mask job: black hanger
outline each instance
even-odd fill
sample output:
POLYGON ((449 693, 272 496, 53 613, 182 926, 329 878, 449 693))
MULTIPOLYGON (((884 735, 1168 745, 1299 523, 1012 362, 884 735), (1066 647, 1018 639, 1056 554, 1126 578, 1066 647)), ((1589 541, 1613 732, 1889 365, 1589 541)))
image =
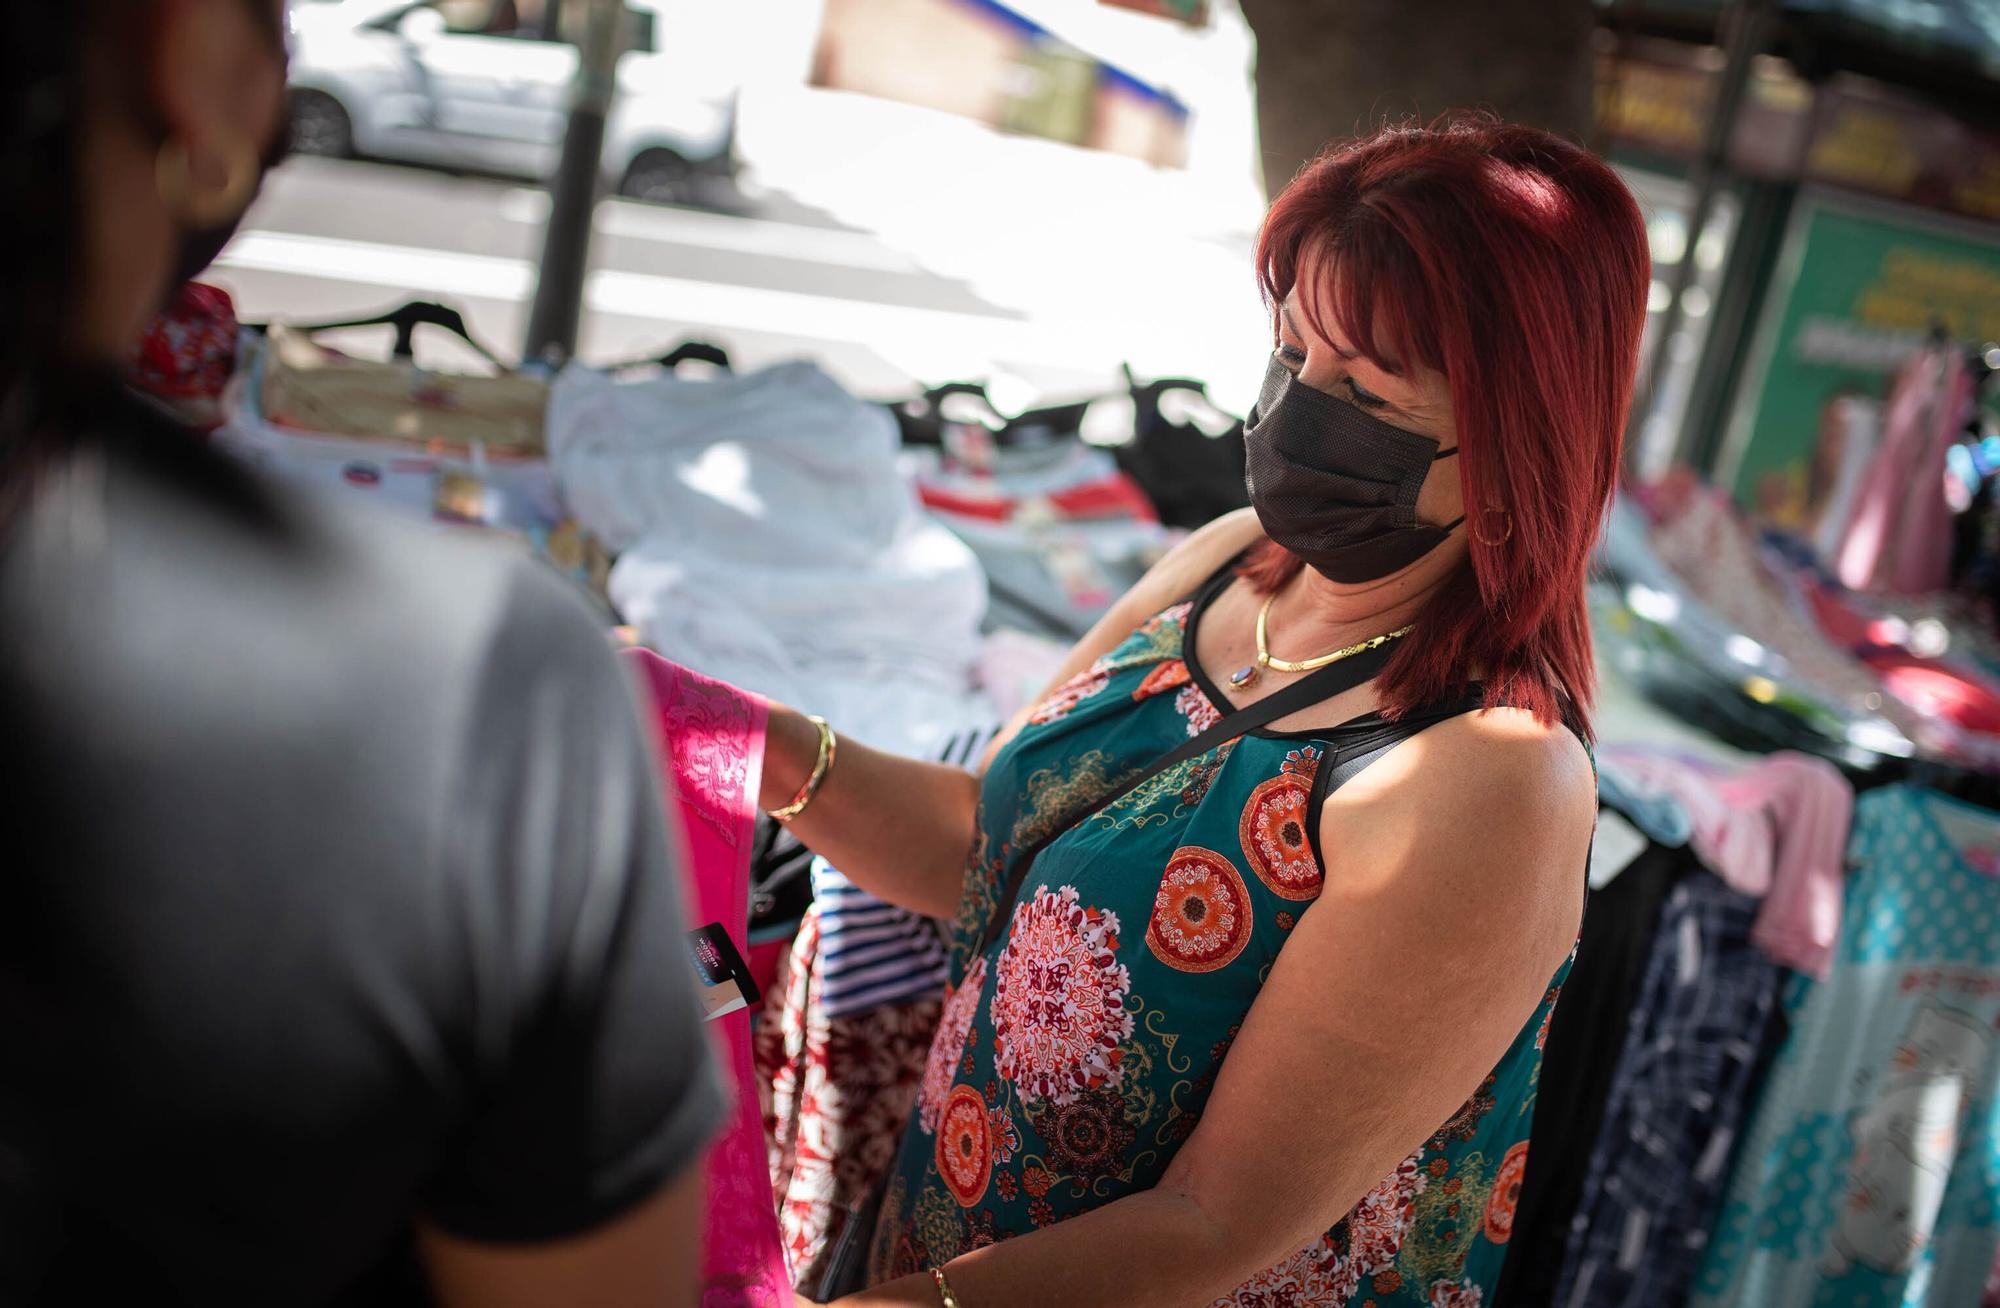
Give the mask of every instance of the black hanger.
POLYGON ((706 363, 726 371, 734 371, 730 356, 722 347, 699 340, 687 340, 658 358, 660 367, 671 370, 675 369, 683 362, 692 360, 706 363))
POLYGON ((1127 386, 1136 407, 1135 435, 1142 438, 1152 429, 1165 423, 1160 401, 1171 392, 1186 392, 1196 397, 1217 420, 1215 425, 1224 429, 1224 436, 1232 434, 1230 428, 1240 428, 1242 420, 1222 409, 1209 395, 1204 381, 1187 377, 1163 377, 1141 383, 1128 365, 1121 365, 1127 386))
POLYGON ((456 309, 431 301, 413 300, 379 315, 353 320, 294 326, 294 330, 306 335, 335 330, 389 325, 397 329, 392 357, 401 360, 413 359, 413 330, 419 326, 436 326, 457 336, 484 359, 503 371, 512 371, 511 367, 472 335, 461 313, 456 309))
POLYGON ((628 361, 610 366, 605 371, 615 373, 655 367, 674 372, 683 362, 694 361, 706 363, 724 371, 733 371, 732 359, 724 348, 707 341, 691 339, 681 342, 662 354, 628 361))
POLYGON ((1005 425, 1006 420, 993 404, 983 385, 962 381, 948 383, 928 389, 920 395, 905 400, 888 403, 886 407, 898 424, 904 445, 942 446, 944 422, 943 409, 946 400, 954 396, 968 396, 986 411, 983 424, 996 431, 1005 425))

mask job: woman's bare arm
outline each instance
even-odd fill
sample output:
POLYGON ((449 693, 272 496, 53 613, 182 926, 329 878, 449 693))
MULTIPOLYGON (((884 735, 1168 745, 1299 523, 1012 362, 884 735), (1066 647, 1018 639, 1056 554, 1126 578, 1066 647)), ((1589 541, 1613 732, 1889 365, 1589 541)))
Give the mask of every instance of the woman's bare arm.
MULTIPOLYGON (((951 917, 960 898, 978 804, 979 778, 959 767, 903 758, 842 738, 834 764, 814 801, 791 825, 804 845, 828 859, 858 886, 883 900, 937 917, 951 917)), ((1170 605, 1261 533, 1248 510, 1220 519, 1192 535, 1151 570, 1075 646, 1052 681, 1050 690, 1089 666, 1156 611, 1170 605)), ((799 711, 775 704, 771 713, 760 802, 767 811, 788 804, 811 773, 818 751, 818 731, 799 711)), ((996 739, 985 762, 1027 722, 1027 708, 996 739)))

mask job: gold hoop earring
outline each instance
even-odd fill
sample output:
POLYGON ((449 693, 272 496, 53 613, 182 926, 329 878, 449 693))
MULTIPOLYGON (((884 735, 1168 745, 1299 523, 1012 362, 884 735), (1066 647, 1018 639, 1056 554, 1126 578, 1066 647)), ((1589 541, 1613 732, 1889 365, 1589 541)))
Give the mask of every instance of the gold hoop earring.
POLYGON ((1505 516, 1505 527, 1498 539, 1488 539, 1476 529, 1472 533, 1475 541, 1488 548, 1495 548, 1505 543, 1511 538, 1513 527, 1511 511, 1503 509, 1490 509, 1482 510, 1480 521, 1482 526, 1487 514, 1497 511, 1505 516))
POLYGON ((164 204, 189 227, 204 228, 239 218, 249 204, 257 182, 258 157, 247 148, 230 153, 225 181, 219 190, 198 192, 193 176, 190 152, 180 138, 170 137, 162 144, 156 157, 155 185, 164 204))

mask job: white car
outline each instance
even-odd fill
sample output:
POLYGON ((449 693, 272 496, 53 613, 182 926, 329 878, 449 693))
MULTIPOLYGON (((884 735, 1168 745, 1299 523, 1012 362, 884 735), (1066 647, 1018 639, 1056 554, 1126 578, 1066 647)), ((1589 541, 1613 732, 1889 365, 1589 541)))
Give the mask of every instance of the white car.
MULTIPOLYGON (((294 146, 302 153, 336 156, 358 155, 538 178, 551 176, 560 156, 579 53, 569 36, 582 24, 581 0, 525 0, 335 0, 293 7, 290 85, 294 146)), ((627 0, 626 42, 602 161, 607 181, 624 195, 663 203, 687 200, 700 175, 732 172, 736 89, 722 82, 686 22, 695 12, 686 0, 627 0)))

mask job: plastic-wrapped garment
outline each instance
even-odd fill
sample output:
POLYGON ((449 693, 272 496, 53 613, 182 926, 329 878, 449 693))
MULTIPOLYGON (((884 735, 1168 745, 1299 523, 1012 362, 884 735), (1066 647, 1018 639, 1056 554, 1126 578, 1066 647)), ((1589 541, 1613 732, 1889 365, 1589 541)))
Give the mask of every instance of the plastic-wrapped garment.
MULTIPOLYGON (((761 699, 691 673, 645 650, 625 652, 653 697, 655 738, 660 749, 668 810, 681 818, 687 856, 690 910, 695 923, 720 922, 742 953, 747 954, 748 874, 768 706, 761 699)), ((752 1057, 750 1012, 742 1009, 709 1022, 738 1100, 728 1125, 706 1159, 707 1198, 702 1270, 702 1308, 783 1308, 793 1302, 774 1210, 770 1205, 757 1076, 752 1057)))
POLYGON ((408 360, 377 361, 355 358, 324 346, 298 331, 274 324, 267 333, 260 390, 260 408, 265 419, 281 427, 355 439, 394 440, 416 449, 442 447, 461 453, 478 444, 492 454, 537 459, 544 453, 544 418, 549 396, 547 385, 537 378, 513 374, 479 376, 421 369, 408 360))
POLYGON ((1882 404, 1862 396, 1845 396, 1834 403, 1841 448, 1832 483, 1812 527, 1811 543, 1819 559, 1828 562, 1837 559, 1856 506, 1866 485, 1882 435, 1882 404))
POLYGON ((942 457, 930 450, 909 450, 902 456, 925 506, 944 514, 1006 523, 1022 512, 1045 513, 1059 519, 1127 518, 1147 522, 1159 521, 1155 509, 1138 484, 1119 470, 1111 454, 1073 439, 1049 446, 1022 450, 995 449, 967 459, 942 457))
POLYGON ((1828 981, 1795 980, 1785 1002, 1792 1030, 1767 1079, 1690 1302, 1696 1308, 1959 1308, 1979 1303, 2000 1242, 2000 899, 2000 882, 1984 869, 2000 836, 2000 816, 1925 790, 1898 785, 1870 791, 1857 802, 1843 931, 1828 981))
POLYGON ((704 555, 723 553, 749 563, 864 564, 909 532, 917 520, 917 505, 898 470, 896 425, 882 408, 858 400, 814 364, 800 360, 748 373, 689 378, 672 373, 626 381, 572 363, 551 385, 547 427, 551 457, 569 507, 616 553, 645 543, 685 545, 704 555))
POLYGON ((213 435, 217 447, 275 477, 315 493, 335 492, 406 516, 474 523, 521 532, 554 531, 566 518, 549 464, 539 453, 541 408, 547 389, 539 382, 516 378, 454 378, 422 372, 407 364, 370 364, 371 373, 356 373, 359 363, 323 374, 301 364, 322 353, 308 339, 274 328, 270 338, 247 332, 241 369, 225 400, 227 419, 213 435), (523 443, 517 448, 465 438, 490 430, 523 443), (342 396, 349 385, 358 385, 352 408, 343 407, 342 396), (328 419, 331 431, 310 425, 314 416, 328 419), (291 350, 292 363, 281 361, 280 350, 291 350), (482 425, 482 414, 496 418, 493 426, 482 425))
POLYGON ((1674 796, 1650 790, 1631 779, 1613 762, 1600 756, 1597 769, 1600 803, 1617 811, 1628 819, 1652 841, 1667 847, 1680 847, 1687 844, 1692 834, 1692 821, 1684 804, 1674 796))
POLYGON ((1686 481, 1663 497, 1663 510, 1650 538, 1656 552, 1707 607, 1738 630, 1738 641, 1775 652, 1805 689, 1830 697, 1854 717, 1879 712, 1907 739, 1936 742, 1940 733, 1924 730, 1927 720, 1894 696, 1885 694, 1879 678, 1845 650, 1835 647, 1785 582, 1768 569, 1755 533, 1723 491, 1686 481))
POLYGON ((1622 602, 1638 616, 1672 634, 1675 647, 1686 658, 1728 685, 1740 685, 1746 677, 1762 677, 1805 695, 1824 716, 1845 723, 1856 715, 1831 696, 1798 686, 1796 673, 1781 655, 1754 640, 1744 638, 1743 631, 1710 608, 1662 558, 1649 538, 1650 524, 1629 496, 1617 496, 1597 547, 1596 562, 1618 585, 1622 602))
POLYGON ((848 734, 886 748, 923 752, 947 729, 981 713, 970 688, 986 594, 978 563, 961 541, 926 518, 897 468, 895 425, 884 410, 855 399, 813 364, 793 363, 739 376, 621 382, 573 365, 553 385, 549 422, 552 459, 571 510, 610 547, 624 550, 610 577, 610 597, 650 645, 677 662, 827 717, 848 734))

